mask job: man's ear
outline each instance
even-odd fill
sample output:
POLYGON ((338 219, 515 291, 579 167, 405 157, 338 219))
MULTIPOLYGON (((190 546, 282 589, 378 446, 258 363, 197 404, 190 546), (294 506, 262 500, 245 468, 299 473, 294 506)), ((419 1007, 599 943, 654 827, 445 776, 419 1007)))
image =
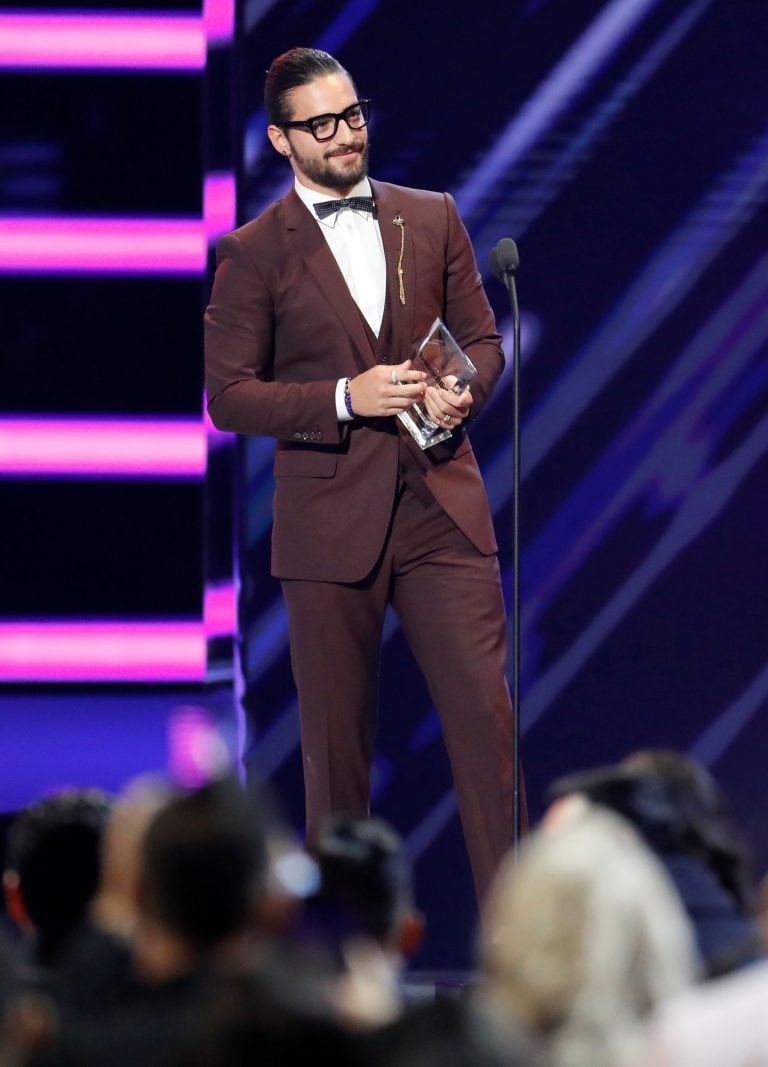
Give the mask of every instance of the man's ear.
POLYGON ((267 129, 268 136, 275 150, 283 156, 290 157, 291 154, 289 142, 282 128, 271 123, 267 129))
POLYGON ((28 914, 21 889, 19 875, 14 869, 6 869, 3 873, 3 885, 6 913, 15 925, 22 929, 29 929, 33 925, 28 914))

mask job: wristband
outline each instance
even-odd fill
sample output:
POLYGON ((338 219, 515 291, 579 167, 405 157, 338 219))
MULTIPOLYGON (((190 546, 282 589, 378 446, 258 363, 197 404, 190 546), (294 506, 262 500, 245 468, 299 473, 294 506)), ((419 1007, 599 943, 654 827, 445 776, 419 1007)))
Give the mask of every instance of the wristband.
POLYGON ((350 418, 354 418, 355 416, 352 406, 350 391, 350 383, 351 379, 347 377, 344 383, 343 397, 346 409, 350 418))

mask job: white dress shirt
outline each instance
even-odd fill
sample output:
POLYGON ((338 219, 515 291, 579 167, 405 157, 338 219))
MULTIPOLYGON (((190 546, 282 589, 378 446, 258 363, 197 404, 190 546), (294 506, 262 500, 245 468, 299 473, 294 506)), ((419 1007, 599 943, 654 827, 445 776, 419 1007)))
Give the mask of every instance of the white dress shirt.
MULTIPOLYGON (((386 296, 386 265, 383 244, 378 222, 370 212, 352 210, 345 207, 321 220, 315 215, 314 204, 332 199, 328 194, 309 189, 295 179, 295 191, 316 220, 340 269, 351 294, 374 334, 378 336, 383 316, 386 296)), ((344 403, 344 379, 339 380, 336 390, 336 408, 339 421, 348 421, 350 417, 344 403)), ((348 196, 372 196, 369 180, 365 178, 352 189, 348 196)))

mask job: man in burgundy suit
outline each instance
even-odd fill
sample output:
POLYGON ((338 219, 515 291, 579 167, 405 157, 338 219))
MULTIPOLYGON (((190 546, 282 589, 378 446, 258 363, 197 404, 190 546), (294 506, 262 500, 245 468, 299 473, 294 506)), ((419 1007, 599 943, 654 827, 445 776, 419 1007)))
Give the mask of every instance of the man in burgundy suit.
POLYGON ((482 901, 499 861, 513 843, 513 723, 506 677, 506 626, 493 527, 485 490, 464 426, 480 412, 505 365, 499 338, 466 231, 450 195, 393 186, 367 179, 369 101, 361 100, 348 73, 327 53, 301 47, 276 58, 267 74, 265 95, 270 143, 290 162, 296 180, 290 192, 252 221, 221 239, 211 301, 206 313, 206 382, 211 418, 220 429, 276 438, 272 571, 281 581, 288 612, 292 667, 298 691, 309 842, 328 813, 368 811, 370 767, 374 748, 380 644, 387 605, 392 603, 440 713, 478 899, 482 901), (439 315, 478 371, 462 394, 427 385, 410 358, 439 315), (449 440, 422 452, 395 416, 420 401, 452 434, 449 440))

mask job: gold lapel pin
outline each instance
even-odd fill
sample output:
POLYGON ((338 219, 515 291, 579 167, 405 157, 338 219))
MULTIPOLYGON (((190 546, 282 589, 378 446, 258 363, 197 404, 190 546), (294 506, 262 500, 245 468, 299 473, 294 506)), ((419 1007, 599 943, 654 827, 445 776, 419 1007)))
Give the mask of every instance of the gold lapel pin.
POLYGON ((403 264, 404 252, 405 228, 405 222, 399 212, 393 220, 393 224, 400 228, 400 247, 397 271, 399 286, 399 295, 402 306, 406 304, 406 297, 405 297, 403 264))

